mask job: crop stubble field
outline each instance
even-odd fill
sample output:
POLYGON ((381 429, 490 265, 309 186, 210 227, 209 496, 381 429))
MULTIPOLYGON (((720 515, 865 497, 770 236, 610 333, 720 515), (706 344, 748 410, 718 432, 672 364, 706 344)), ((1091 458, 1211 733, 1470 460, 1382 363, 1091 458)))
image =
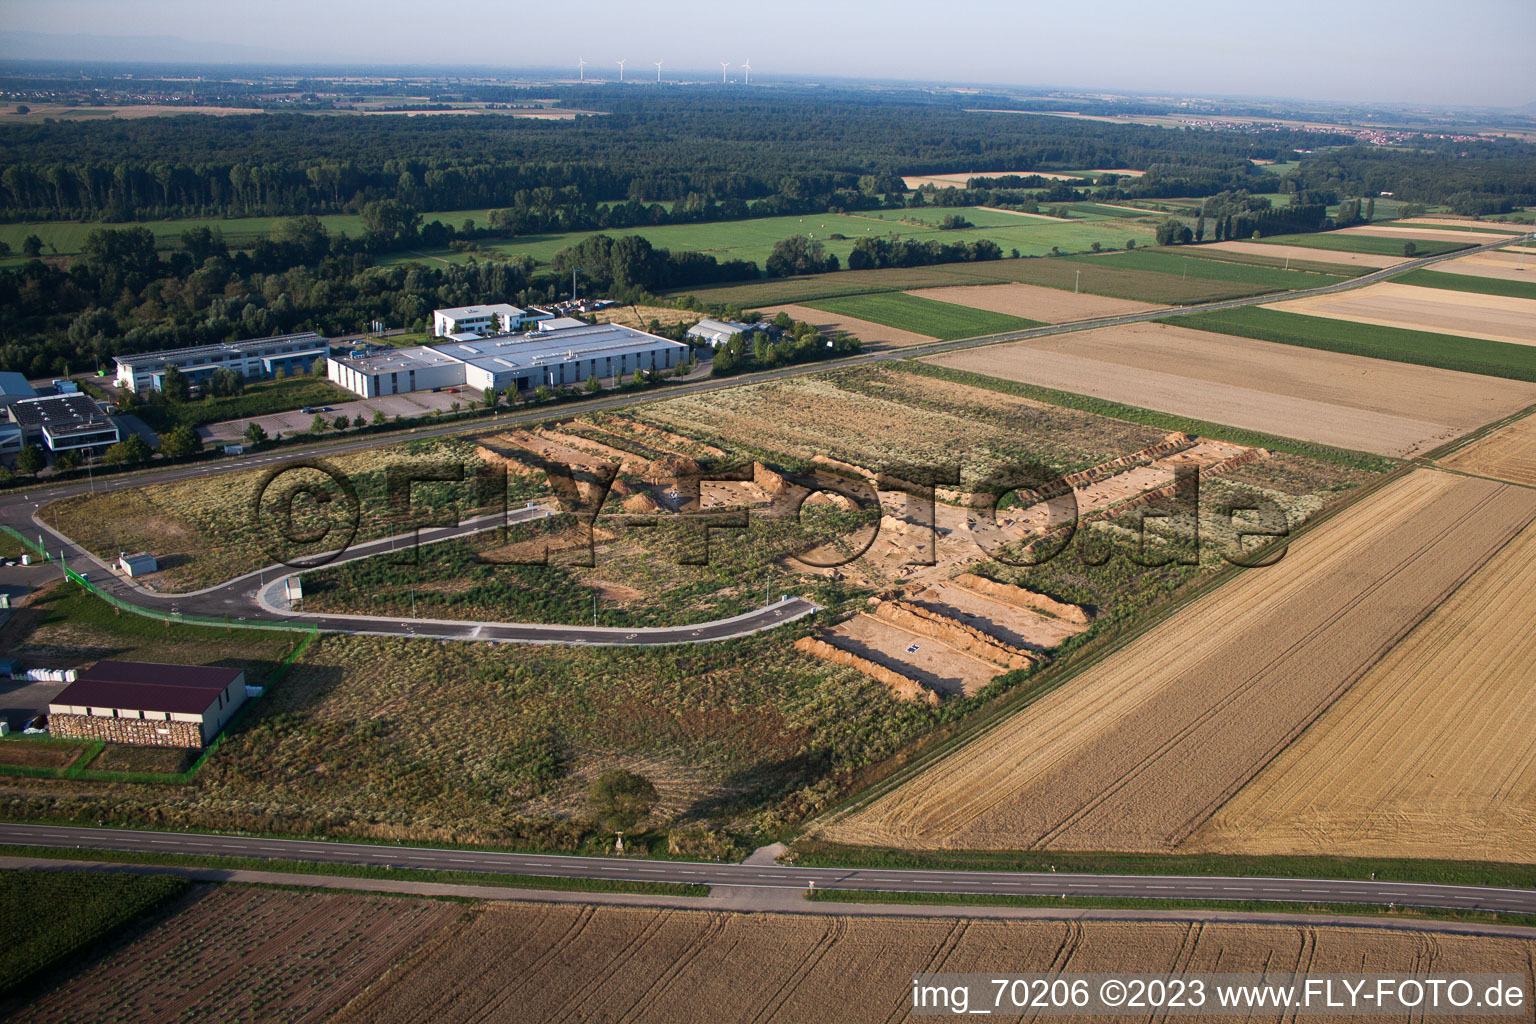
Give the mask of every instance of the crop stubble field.
POLYGON ((915 848, 1173 850, 1287 746, 1421 620, 1536 517, 1536 494, 1528 489, 1420 469, 1381 489, 1298 541, 1271 567, 1245 571, 1031 706, 862 808, 817 827, 814 834, 837 842, 915 848))
POLYGON ((422 939, 441 931, 461 912, 453 903, 362 894, 336 895, 229 886, 213 887, 191 905, 83 970, 9 1018, 25 1022, 215 1020, 316 1021, 325 1019, 422 939))
POLYGON ((911 976, 924 972, 1164 972, 1289 970, 1322 972, 1419 970, 1428 962, 1440 970, 1507 972, 1530 977, 1531 940, 1311 926, 817 916, 506 904, 478 908, 354 1000, 335 1019, 338 1024, 380 1024, 429 1019, 447 1024, 497 1019, 673 1022, 838 1020, 888 1022, 911 1019, 911 976))
POLYGON ((1288 749, 1223 807, 1190 841, 1189 848, 1244 853, 1313 853, 1329 855, 1411 857, 1522 862, 1536 852, 1536 702, 1530 700, 1536 675, 1536 527, 1529 526, 1433 612, 1288 749))
POLYGON ((1536 414, 1515 421, 1441 460, 1441 464, 1453 469, 1497 478, 1524 485, 1536 487, 1536 414))
POLYGON ((925 359, 932 363, 1298 439, 1397 457, 1410 457, 1536 401, 1536 384, 1275 344, 1166 324, 1140 323, 969 350, 925 359))

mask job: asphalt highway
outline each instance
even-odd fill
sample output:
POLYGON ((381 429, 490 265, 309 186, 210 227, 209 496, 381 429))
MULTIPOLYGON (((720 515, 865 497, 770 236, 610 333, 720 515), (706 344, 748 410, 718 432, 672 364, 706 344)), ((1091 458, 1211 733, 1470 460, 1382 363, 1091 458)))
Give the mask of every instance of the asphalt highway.
POLYGON ((624 881, 686 883, 725 887, 805 890, 809 888, 918 893, 1014 895, 1359 904, 1507 913, 1536 913, 1536 890, 1364 880, 1156 875, 1117 875, 793 867, 773 864, 721 864, 450 849, 44 825, 0 824, 0 846, 33 846, 208 856, 223 856, 395 868, 443 870, 624 881))

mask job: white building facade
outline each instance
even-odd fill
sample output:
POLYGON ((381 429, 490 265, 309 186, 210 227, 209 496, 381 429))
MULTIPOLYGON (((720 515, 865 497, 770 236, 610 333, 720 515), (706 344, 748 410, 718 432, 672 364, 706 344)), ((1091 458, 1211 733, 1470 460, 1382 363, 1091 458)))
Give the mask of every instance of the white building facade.
POLYGON ((524 326, 549 317, 547 313, 519 308, 505 303, 433 310, 433 335, 440 338, 463 333, 474 333, 479 335, 512 333, 521 330, 524 326))
POLYGON ((504 392, 579 384, 594 376, 603 381, 648 370, 666 371, 679 366, 687 357, 689 346, 617 324, 579 325, 521 335, 330 358, 328 366, 330 380, 365 398, 453 386, 504 392))

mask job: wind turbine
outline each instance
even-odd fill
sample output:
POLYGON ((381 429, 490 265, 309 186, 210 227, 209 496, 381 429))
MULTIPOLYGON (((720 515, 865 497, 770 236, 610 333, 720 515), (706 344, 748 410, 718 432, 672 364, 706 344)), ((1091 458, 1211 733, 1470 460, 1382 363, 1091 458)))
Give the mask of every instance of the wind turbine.
POLYGON ((627 59, 621 59, 616 62, 619 68, 619 81, 623 82, 624 67, 627 59))
POLYGON ((727 80, 726 75, 726 71, 728 67, 728 62, 721 62, 722 70, 722 84, 725 84, 727 80))
POLYGON ((742 65, 742 67, 745 73, 745 84, 750 86, 750 72, 751 70, 750 59, 742 65))
POLYGON ((664 62, 659 60, 654 62, 657 70, 657 82, 661 83, 661 69, 664 62))
POLYGON ((587 62, 582 57, 578 62, 579 80, 584 82, 584 67, 587 62))

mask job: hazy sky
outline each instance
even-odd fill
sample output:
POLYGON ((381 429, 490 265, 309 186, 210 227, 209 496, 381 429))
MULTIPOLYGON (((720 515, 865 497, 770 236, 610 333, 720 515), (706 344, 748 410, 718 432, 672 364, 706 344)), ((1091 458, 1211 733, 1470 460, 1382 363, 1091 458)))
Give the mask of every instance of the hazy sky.
POLYGON ((297 60, 540 65, 592 62, 589 74, 612 77, 618 57, 630 60, 628 75, 656 73, 649 62, 663 58, 671 69, 703 68, 750 59, 756 74, 788 73, 1192 93, 1449 104, 1522 105, 1536 100, 1536 0, 1300 0, 1247 4, 1239 0, 1087 0, 1041 3, 1024 0, 782 0, 753 4, 700 0, 558 0, 534 4, 493 0, 0 0, 0 29, 69 34, 156 36, 256 47, 297 60))

